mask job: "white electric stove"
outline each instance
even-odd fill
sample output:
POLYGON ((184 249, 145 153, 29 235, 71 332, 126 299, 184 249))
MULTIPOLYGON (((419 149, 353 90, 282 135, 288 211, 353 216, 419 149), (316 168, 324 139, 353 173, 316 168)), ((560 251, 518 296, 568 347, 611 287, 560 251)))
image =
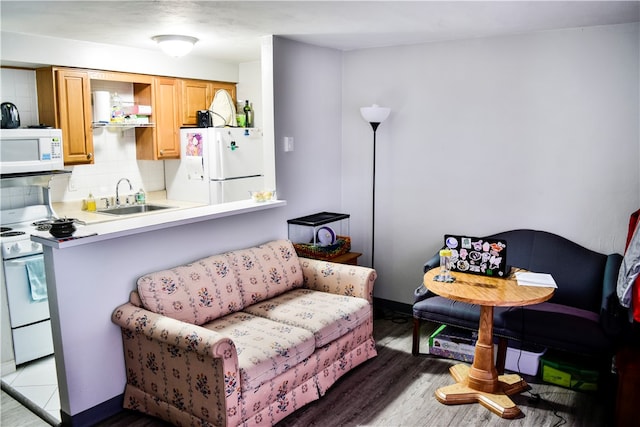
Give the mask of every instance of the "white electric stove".
POLYGON ((53 353, 53 343, 52 339, 44 262, 41 245, 30 240, 30 234, 37 230, 46 230, 53 214, 47 205, 35 205, 23 208, 0 211, 0 240, 3 264, 2 271, 5 277, 5 282, 15 360, 16 365, 30 361, 53 353))

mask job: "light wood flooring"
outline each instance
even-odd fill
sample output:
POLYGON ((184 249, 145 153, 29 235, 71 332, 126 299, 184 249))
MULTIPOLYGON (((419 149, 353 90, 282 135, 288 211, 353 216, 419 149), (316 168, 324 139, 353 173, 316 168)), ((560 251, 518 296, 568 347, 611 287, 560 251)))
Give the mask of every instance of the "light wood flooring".
POLYGON ((37 427, 50 426, 45 421, 23 406, 17 401, 10 396, 3 390, 1 393, 0 403, 1 401, 0 418, 0 426, 5 427, 37 427))
MULTIPOLYGON (((453 383, 448 371, 451 365, 458 362, 427 355, 422 355, 415 357, 411 355, 411 318, 396 314, 374 320, 374 331, 379 355, 343 377, 320 399, 304 407, 278 423, 277 427, 317 426, 321 427, 356 426, 410 427, 415 426, 507 426, 511 427, 532 426, 611 426, 612 410, 605 403, 605 395, 612 402, 613 395, 609 390, 594 394, 578 392, 543 383, 540 379, 525 377, 532 389, 512 398, 522 411, 522 417, 512 420, 502 419, 478 404, 448 406, 437 402, 433 394, 437 388, 453 383), (539 395, 539 399, 532 398, 532 393, 539 395)), ((35 418, 33 414, 2 392, 2 417, 0 425, 15 427, 48 426, 45 422, 35 418)), ((96 425, 100 427, 167 427, 167 423, 138 413, 124 411, 96 425)), ((427 324, 421 345, 422 351, 426 349, 426 333, 436 326, 427 324)))

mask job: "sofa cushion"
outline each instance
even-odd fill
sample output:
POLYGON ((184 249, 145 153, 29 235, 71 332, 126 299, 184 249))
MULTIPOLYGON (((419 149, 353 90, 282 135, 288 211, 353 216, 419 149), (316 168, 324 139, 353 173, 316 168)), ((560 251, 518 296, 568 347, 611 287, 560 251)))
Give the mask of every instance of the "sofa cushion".
MULTIPOLYGON (((581 353, 587 351, 591 354, 605 354, 611 347, 611 343, 600 326, 598 313, 558 304, 545 302, 538 304, 521 307, 494 307, 494 335, 513 339, 552 348, 581 353)), ((433 322, 474 330, 479 329, 480 306, 452 300, 437 296, 417 302, 413 306, 413 315, 417 318, 433 322)))
POLYGON ((242 294, 243 306, 248 306, 273 297, 293 289, 303 287, 303 274, 298 256, 291 242, 287 240, 276 240, 256 247, 230 252, 226 254, 241 280, 239 283, 242 294))
MULTIPOLYGON (((462 302, 449 299, 439 296, 424 299, 417 302, 413 305, 413 317, 438 323, 475 330, 479 328, 480 307, 479 305, 462 302)), ((501 324, 496 325, 494 319, 494 326, 502 326, 501 324)))
POLYGON ((202 325, 212 320, 243 308, 242 296, 239 287, 240 280, 225 255, 216 255, 198 260, 190 264, 180 266, 170 269, 148 274, 138 279, 137 284, 139 296, 145 308, 151 311, 176 319, 198 325, 202 325))
POLYGON ((245 308, 245 312, 258 316, 270 319, 290 325, 306 329, 314 334, 316 341, 316 347, 321 347, 352 330, 371 317, 371 306, 365 299, 341 295, 337 295, 308 289, 297 289, 271 299, 245 308))
POLYGON ((242 391, 254 389, 302 362, 314 352, 315 348, 313 334, 305 329, 277 322, 261 317, 242 312, 236 312, 215 320, 203 326, 208 329, 215 331, 230 338, 234 343, 237 351, 242 391))
POLYGON ((600 326, 598 314, 590 311, 553 303, 545 302, 538 304, 521 307, 496 307, 494 314, 495 322, 501 326, 493 328, 496 335, 566 351, 599 355, 605 355, 611 351, 612 343, 600 326))
POLYGON ((304 280, 297 256, 291 242, 284 240, 277 240, 255 247, 207 257, 188 264, 165 270, 148 274, 138 279, 137 284, 139 294, 144 307, 151 311, 176 319, 194 324, 201 325, 230 313, 241 310, 244 306, 301 286, 304 280))

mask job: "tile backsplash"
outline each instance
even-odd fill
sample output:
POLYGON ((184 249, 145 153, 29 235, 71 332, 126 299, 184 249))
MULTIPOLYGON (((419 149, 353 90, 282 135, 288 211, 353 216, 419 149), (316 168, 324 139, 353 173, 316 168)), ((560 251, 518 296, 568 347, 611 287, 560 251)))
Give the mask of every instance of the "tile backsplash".
MULTIPOLYGON (((146 191, 159 191, 165 189, 163 161, 136 160, 135 128, 126 130, 99 128, 93 130, 94 142, 94 165, 65 166, 73 173, 67 176, 54 178, 51 184, 51 197, 53 202, 83 200, 91 192, 95 198, 111 196, 115 194, 115 186, 119 179, 125 177, 131 181, 135 192, 142 188, 146 191)), ((18 108, 21 119, 21 126, 38 125, 37 100, 35 70, 0 68, 1 91, 0 98, 3 102, 13 102, 18 108)), ((33 204, 41 203, 42 195, 34 196, 39 190, 31 187, 0 189, 0 208, 5 209, 21 207, 33 204)), ((133 89, 131 84, 118 82, 92 81, 92 91, 105 90, 111 93, 117 92, 124 104, 133 101, 133 89)), ((123 183, 121 190, 122 194, 129 194, 123 183)))
POLYGON ((43 192, 42 188, 34 186, 28 186, 26 187, 16 187, 0 188, 0 210, 14 209, 44 203, 43 192))
POLYGON ((2 68, 0 76, 0 102, 10 102, 15 104, 18 109, 22 128, 32 125, 38 125, 38 114, 36 88, 35 71, 31 70, 2 68))

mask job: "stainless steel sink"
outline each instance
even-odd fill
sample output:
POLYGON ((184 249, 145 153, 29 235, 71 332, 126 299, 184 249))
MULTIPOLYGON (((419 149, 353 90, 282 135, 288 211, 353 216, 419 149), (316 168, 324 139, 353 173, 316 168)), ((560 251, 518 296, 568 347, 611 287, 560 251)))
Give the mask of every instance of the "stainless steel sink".
POLYGON ((170 206, 157 205, 149 204, 145 204, 143 205, 136 205, 122 206, 103 209, 100 209, 96 212, 100 213, 112 215, 127 215, 143 213, 173 208, 170 206))

